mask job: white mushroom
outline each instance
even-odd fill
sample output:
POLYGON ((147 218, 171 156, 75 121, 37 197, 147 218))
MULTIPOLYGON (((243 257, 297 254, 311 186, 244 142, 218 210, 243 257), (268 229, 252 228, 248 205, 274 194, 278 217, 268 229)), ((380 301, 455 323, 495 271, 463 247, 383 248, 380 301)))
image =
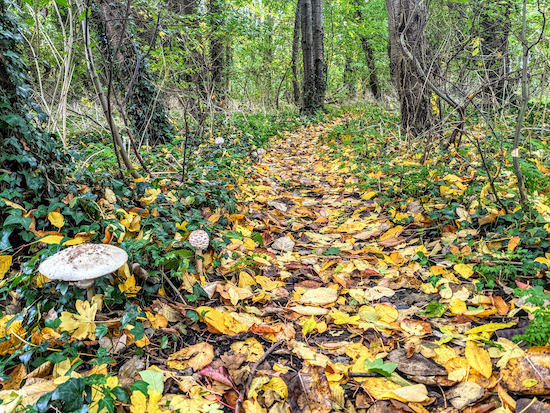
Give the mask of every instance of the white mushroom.
POLYGON ((217 145, 222 146, 225 142, 224 138, 220 136, 216 138, 214 143, 217 145))
POLYGON ((189 238, 189 242, 196 250, 195 254, 196 262, 196 266, 197 272, 201 275, 203 275, 203 260, 202 251, 209 247, 209 237, 206 231, 202 230, 195 230, 190 233, 189 238))
POLYGON ((79 288, 87 290, 87 297, 89 302, 95 293, 94 286, 95 279, 115 271, 124 265, 128 259, 127 253, 122 249, 113 245, 103 244, 81 244, 79 245, 71 246, 55 254, 44 261, 39 267, 38 271, 51 280, 66 281, 72 282, 79 288))
POLYGON ((260 148, 257 149, 257 153, 260 157, 264 155, 265 155, 266 151, 264 150, 266 149, 260 148))

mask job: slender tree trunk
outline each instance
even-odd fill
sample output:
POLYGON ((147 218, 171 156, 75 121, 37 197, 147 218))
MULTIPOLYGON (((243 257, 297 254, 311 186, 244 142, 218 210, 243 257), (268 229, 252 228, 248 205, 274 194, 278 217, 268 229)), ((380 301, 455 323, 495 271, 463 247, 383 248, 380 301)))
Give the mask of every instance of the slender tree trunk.
POLYGON ((345 60, 343 76, 343 82, 348 93, 349 98, 352 99, 356 96, 355 79, 354 72, 355 72, 352 66, 352 58, 348 55, 346 55, 345 60))
POLYGON ((291 68, 293 77, 292 79, 294 105, 300 106, 300 92, 298 78, 298 62, 300 43, 300 35, 301 15, 300 10, 301 6, 300 4, 301 0, 298 0, 295 14, 294 25, 292 48, 291 68))
POLYGON ((381 100, 381 90, 377 74, 377 69, 375 63, 374 55, 372 47, 370 45, 368 38, 365 36, 360 36, 361 44, 365 57, 366 62, 369 70, 369 87, 373 95, 376 100, 381 100))
POLYGON ((173 135, 174 131, 170 123, 158 89, 150 80, 146 62, 143 56, 139 56, 139 52, 127 29, 129 17, 128 13, 130 9, 129 4, 124 7, 106 0, 98 0, 98 7, 102 22, 104 34, 101 43, 105 44, 104 53, 108 62, 112 62, 113 68, 113 82, 119 92, 123 97, 125 103, 124 108, 127 116, 131 121, 136 137, 145 137, 153 143, 166 141, 167 136, 173 135), (106 45, 103 40, 107 41, 106 45))
MULTIPOLYGON (((359 36, 361 43, 361 45, 369 71, 369 87, 373 95, 376 100, 380 100, 381 96, 381 90, 377 74, 377 69, 375 64, 374 53, 368 38, 364 34, 360 34, 359 36)), ((360 4, 358 0, 355 1, 356 10, 355 14, 360 23, 365 24, 363 14, 360 8, 360 4)))
POLYGON ((315 75, 313 55, 313 40, 311 12, 311 0, 300 0, 301 19, 302 45, 303 69, 303 77, 302 112, 307 113, 313 113, 315 110, 314 95, 315 97, 315 75))
POLYGON ((326 75, 326 67, 324 59, 324 39, 323 16, 323 4, 322 0, 311 0, 312 20, 313 48, 314 73, 315 91, 315 95, 314 100, 315 110, 319 110, 324 108, 324 103, 325 99, 327 82, 326 75))
POLYGON ((480 33, 479 35, 482 39, 480 43, 480 47, 484 62, 486 73, 487 86, 485 89, 490 95, 496 97, 497 101, 502 101, 512 94, 514 85, 510 84, 509 73, 509 35, 511 30, 510 9, 513 7, 508 0, 499 2, 482 2, 477 5, 476 9, 480 10, 480 33))
POLYGON ((213 99, 218 105, 222 105, 225 95, 223 78, 224 74, 224 48, 221 28, 223 24, 223 20, 221 2, 223 0, 210 0, 209 5, 211 32, 210 55, 210 69, 211 79, 214 95, 213 99))
MULTIPOLYGON (((86 65, 95 90, 112 134, 115 146, 114 149, 117 155, 121 157, 124 164, 134 178, 138 179, 142 176, 135 170, 126 150, 121 137, 117 126, 114 120, 106 97, 103 91, 103 87, 97 73, 91 46, 91 40, 89 30, 89 20, 86 16, 81 22, 83 36, 84 40, 85 56, 86 65)), ((87 11, 86 7, 81 0, 77 0, 78 13, 86 15, 87 11)))
POLYGON ((417 136, 428 130, 431 126, 429 95, 425 82, 412 61, 406 55, 401 44, 401 35, 403 34, 405 43, 416 60, 425 67, 425 57, 426 41, 424 33, 427 16, 427 9, 422 1, 406 0, 386 0, 388 17, 390 69, 392 80, 398 92, 400 103, 401 123, 405 132, 417 136))

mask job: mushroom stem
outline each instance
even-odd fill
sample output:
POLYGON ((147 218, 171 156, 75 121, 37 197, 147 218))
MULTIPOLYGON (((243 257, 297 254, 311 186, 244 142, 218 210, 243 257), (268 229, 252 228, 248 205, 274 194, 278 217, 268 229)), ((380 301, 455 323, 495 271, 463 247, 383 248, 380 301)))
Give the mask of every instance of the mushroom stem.
POLYGON ((195 265, 197 273, 201 276, 203 276, 203 260, 202 249, 196 249, 195 258, 196 256, 196 263, 195 265))
POLYGON ((91 304, 93 297, 94 297, 96 293, 94 285, 93 285, 87 289, 87 299, 91 304))

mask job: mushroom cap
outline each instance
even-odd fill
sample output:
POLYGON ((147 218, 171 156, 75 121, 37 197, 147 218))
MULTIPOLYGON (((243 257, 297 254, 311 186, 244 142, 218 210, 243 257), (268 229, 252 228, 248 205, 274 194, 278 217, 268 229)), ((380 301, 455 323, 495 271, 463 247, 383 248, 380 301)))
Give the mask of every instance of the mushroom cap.
POLYGON ((124 265, 128 259, 127 253, 122 249, 113 245, 103 244, 94 244, 88 243, 71 246, 53 255, 40 264, 38 271, 51 280, 55 280, 76 282, 87 280, 91 280, 110 273, 118 269, 124 265))
POLYGON ((190 233, 189 238, 189 243, 194 247, 199 250, 202 250, 207 248, 209 244, 209 237, 206 231, 202 230, 195 230, 190 233))
POLYGON ((266 153, 265 149, 261 148, 258 148, 257 150, 257 154, 261 156, 265 154, 266 153))
POLYGON ((219 145, 223 145, 225 143, 225 139, 222 137, 217 137, 215 140, 215 144, 219 145))

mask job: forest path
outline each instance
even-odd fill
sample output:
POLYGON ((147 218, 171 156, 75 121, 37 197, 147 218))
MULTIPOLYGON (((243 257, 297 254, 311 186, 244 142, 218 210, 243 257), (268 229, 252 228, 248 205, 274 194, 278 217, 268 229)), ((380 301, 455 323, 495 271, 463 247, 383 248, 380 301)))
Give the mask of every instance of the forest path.
POLYGON ((316 231, 330 223, 343 222, 354 214, 366 202, 359 197, 358 179, 351 174, 350 167, 337 159, 335 151, 347 150, 330 145, 328 139, 323 139, 334 127, 346 120, 340 118, 331 123, 323 123, 305 127, 295 132, 287 132, 280 138, 274 141, 262 160, 251 167, 247 181, 258 196, 248 198, 252 212, 257 211, 268 212, 283 228, 294 233, 305 229, 316 231), (255 208, 261 204, 261 209, 255 208))

